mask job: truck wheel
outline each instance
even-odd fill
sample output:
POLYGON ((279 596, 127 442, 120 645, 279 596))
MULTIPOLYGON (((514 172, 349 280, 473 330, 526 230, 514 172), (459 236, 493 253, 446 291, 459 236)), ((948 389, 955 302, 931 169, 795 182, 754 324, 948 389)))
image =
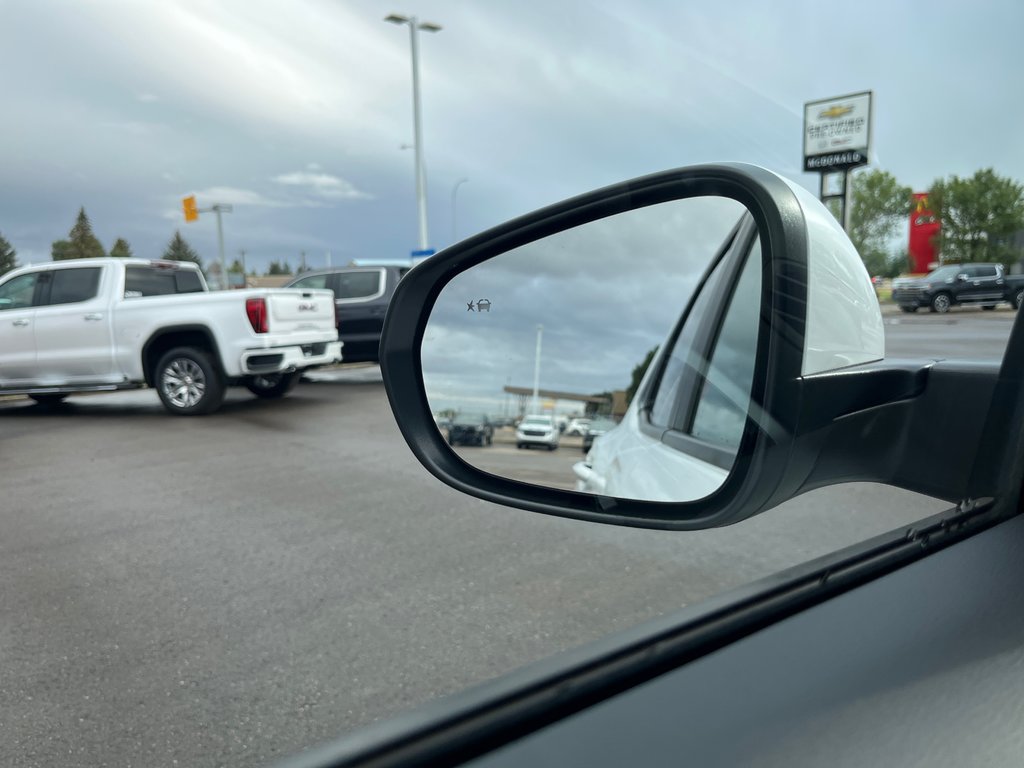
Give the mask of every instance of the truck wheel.
POLYGON ((245 380, 245 385, 248 390, 259 397, 269 399, 274 399, 282 397, 292 390, 299 380, 301 373, 297 371, 289 373, 279 373, 249 376, 245 380))
POLYGON ((204 415, 216 410, 222 403, 226 388, 224 379, 215 363, 207 352, 196 348, 180 347, 168 351, 160 360, 155 370, 154 380, 160 398, 166 410, 174 415, 204 415))
POLYGON ((900 309, 905 313, 916 313, 918 308, 917 306, 900 305, 900 309))
POLYGON ((29 397, 41 406, 52 406, 60 404, 69 395, 61 393, 48 393, 46 394, 41 394, 29 395, 29 397))
POLYGON ((941 314, 947 313, 950 309, 952 305, 951 299, 948 293, 943 292, 935 295, 931 302, 931 311, 941 314))
POLYGON ((1017 310, 1024 304, 1024 289, 1020 289, 1015 295, 1012 300, 1011 303, 1014 309, 1017 310))

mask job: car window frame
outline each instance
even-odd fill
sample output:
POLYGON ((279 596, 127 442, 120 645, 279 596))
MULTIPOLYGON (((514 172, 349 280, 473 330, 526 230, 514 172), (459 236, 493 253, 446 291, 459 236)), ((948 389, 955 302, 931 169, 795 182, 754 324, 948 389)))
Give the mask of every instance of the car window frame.
POLYGON ((334 273, 318 273, 310 275, 303 275, 295 279, 288 287, 303 290, 320 290, 329 289, 333 290, 334 273), (314 287, 303 285, 303 281, 309 281, 320 277, 324 277, 324 285, 321 287, 314 287))
POLYGON ((33 310, 40 306, 39 302, 41 290, 41 279, 42 271, 34 271, 21 274, 11 278, 4 283, 4 287, 8 286, 16 281, 27 277, 31 277, 35 278, 32 288, 32 295, 27 306, 16 306, 0 307, 0 311, 20 311, 33 310))
POLYGON ((40 308, 47 307, 59 307, 80 304, 95 300, 100 296, 105 267, 104 265, 77 265, 46 270, 40 274, 40 278, 37 284, 36 306, 40 308), (95 291, 91 296, 73 301, 64 301, 55 303, 51 302, 53 284, 58 274, 70 272, 74 270, 93 270, 98 272, 95 291))
POLYGON ((387 270, 384 268, 369 268, 364 268, 348 269, 340 271, 334 273, 334 284, 332 289, 335 295, 335 301, 340 304, 359 303, 363 303, 373 301, 380 298, 385 294, 387 286, 387 270), (373 293, 368 295, 356 297, 340 297, 338 290, 342 274, 351 274, 353 273, 376 273, 378 276, 378 281, 377 290, 373 293))
POLYGON ((686 432, 687 426, 692 423, 702 390, 703 374, 688 366, 684 369, 678 392, 686 394, 677 397, 670 414, 667 426, 659 426, 650 421, 650 414, 669 360, 698 296, 706 287, 713 291, 709 305, 713 309, 697 320, 698 324, 690 350, 698 355, 708 364, 713 353, 720 325, 729 305, 738 277, 759 237, 757 224, 749 212, 743 215, 709 265, 704 277, 692 297, 657 362, 659 369, 640 395, 642 399, 638 415, 638 424, 640 432, 671 448, 728 471, 734 467, 737 450, 698 438, 686 432), (721 262, 725 270, 713 285, 708 286, 708 280, 721 262))

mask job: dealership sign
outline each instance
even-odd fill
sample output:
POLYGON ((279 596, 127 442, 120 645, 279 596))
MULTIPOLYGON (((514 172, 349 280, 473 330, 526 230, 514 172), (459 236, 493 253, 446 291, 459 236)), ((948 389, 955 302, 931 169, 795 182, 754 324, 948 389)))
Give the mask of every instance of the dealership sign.
POLYGON ((867 164, 870 145, 872 92, 868 91, 837 98, 806 103, 804 107, 804 170, 824 172, 845 170, 867 164))

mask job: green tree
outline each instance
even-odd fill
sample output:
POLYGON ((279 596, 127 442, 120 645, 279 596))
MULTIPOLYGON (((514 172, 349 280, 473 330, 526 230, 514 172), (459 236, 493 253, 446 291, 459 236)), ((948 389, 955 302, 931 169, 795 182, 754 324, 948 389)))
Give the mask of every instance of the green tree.
POLYGON ((896 276, 906 265, 900 254, 890 251, 890 243, 911 212, 912 204, 912 191, 910 187, 901 185, 891 173, 881 170, 872 170, 855 174, 853 178, 849 236, 871 275, 896 276))
POLYGON ((285 276, 285 275, 289 276, 293 274, 290 266, 287 261, 279 262, 275 260, 270 263, 268 270, 266 274, 271 276, 280 275, 285 276))
POLYGON ((52 245, 51 257, 54 261, 59 260, 104 257, 105 253, 101 243, 94 234, 88 218, 82 206, 72 228, 66 240, 55 241, 52 245))
POLYGON ((0 233, 0 275, 1 275, 17 267, 16 252, 12 245, 0 233))
POLYGON ((133 253, 129 244, 124 238, 118 238, 111 249, 109 255, 112 257, 129 258, 133 258, 133 253))
POLYGON ((244 274, 245 271, 239 259, 235 259, 231 264, 228 269, 229 273, 235 273, 244 274))
POLYGON ((992 168, 976 171, 970 178, 961 178, 955 175, 935 181, 929 192, 929 206, 941 223, 938 246, 941 260, 949 262, 966 261, 1001 262, 1018 260, 1022 255, 1012 244, 1013 234, 1024 228, 1024 186, 1007 177, 998 176, 992 168))
POLYGON ((202 267, 202 261, 198 253, 186 242, 177 229, 164 252, 162 258, 169 260, 194 262, 202 267))
POLYGON ((630 403, 635 395, 641 381, 649 366, 658 350, 657 345, 649 351, 641 362, 633 368, 631 375, 631 382, 626 392, 626 398, 627 404, 630 403))

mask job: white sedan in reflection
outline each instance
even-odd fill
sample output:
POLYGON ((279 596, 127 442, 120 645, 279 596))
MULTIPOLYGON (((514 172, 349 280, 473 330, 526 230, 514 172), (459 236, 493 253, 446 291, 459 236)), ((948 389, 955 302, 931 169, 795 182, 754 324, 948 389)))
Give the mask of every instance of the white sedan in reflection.
POLYGON ((546 447, 550 452, 558 448, 560 431, 553 417, 545 415, 528 415, 520 423, 516 432, 516 445, 518 449, 528 448, 534 446, 546 447))

